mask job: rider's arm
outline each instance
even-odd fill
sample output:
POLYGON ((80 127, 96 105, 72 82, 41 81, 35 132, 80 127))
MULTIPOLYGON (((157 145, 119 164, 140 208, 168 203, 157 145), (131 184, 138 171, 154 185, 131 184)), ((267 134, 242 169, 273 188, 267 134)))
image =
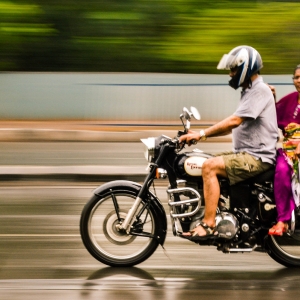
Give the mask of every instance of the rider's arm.
POLYGON ((212 137, 219 136, 223 135, 230 134, 234 128, 238 127, 246 118, 239 117, 239 116, 232 115, 228 117, 212 126, 204 130, 206 137, 212 137))
MULTIPOLYGON (((231 116, 206 129, 204 131, 206 137, 212 137, 225 135, 231 133, 232 129, 233 129, 239 126, 246 118, 239 117, 234 115, 231 116)), ((190 145, 195 141, 199 141, 200 139, 200 132, 198 131, 189 131, 189 133, 180 137, 180 143, 184 142, 185 141, 190 145)))

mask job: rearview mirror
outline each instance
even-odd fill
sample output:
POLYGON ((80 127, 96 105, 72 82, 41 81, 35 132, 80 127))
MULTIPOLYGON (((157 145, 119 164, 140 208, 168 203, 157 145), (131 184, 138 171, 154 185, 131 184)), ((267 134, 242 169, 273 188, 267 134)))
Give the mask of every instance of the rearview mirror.
POLYGON ((198 112, 197 108, 193 107, 190 108, 192 116, 197 120, 200 120, 201 118, 199 111, 198 112))

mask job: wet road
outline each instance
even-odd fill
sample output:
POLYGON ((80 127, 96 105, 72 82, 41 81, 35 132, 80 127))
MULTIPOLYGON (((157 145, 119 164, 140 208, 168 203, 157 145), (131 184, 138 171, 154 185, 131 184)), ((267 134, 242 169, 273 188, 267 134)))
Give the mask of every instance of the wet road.
MULTIPOLYGON (((83 206, 90 197, 97 183, 64 182, 10 181, 0 183, 0 299, 142 299, 168 299, 172 300, 193 299, 242 299, 298 299, 300 290, 300 271, 287 269, 273 261, 268 255, 263 253, 227 254, 220 253, 213 247, 201 247, 188 241, 175 238, 168 232, 164 252, 161 247, 145 262, 133 268, 110 268, 96 261, 83 246, 79 233, 79 218, 83 206)), ((157 194, 166 205, 165 187, 157 186, 157 194)))

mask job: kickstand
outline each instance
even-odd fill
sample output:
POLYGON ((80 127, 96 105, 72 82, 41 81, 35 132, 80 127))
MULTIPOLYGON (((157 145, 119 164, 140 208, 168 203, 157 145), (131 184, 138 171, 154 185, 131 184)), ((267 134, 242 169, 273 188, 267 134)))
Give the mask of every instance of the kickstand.
POLYGON ((163 245, 161 245, 162 248, 165 255, 169 260, 171 263, 175 263, 171 260, 170 256, 169 256, 167 251, 163 245))

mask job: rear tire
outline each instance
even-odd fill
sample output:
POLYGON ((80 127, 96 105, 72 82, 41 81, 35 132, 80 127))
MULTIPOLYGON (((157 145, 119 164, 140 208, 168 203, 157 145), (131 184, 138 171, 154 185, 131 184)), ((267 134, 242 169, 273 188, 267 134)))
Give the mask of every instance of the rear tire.
POLYGON ((277 262, 287 267, 296 268, 300 268, 300 230, 299 226, 300 224, 299 215, 297 215, 296 223, 296 227, 294 233, 290 236, 286 235, 280 236, 268 236, 267 240, 268 250, 268 254, 277 262))

